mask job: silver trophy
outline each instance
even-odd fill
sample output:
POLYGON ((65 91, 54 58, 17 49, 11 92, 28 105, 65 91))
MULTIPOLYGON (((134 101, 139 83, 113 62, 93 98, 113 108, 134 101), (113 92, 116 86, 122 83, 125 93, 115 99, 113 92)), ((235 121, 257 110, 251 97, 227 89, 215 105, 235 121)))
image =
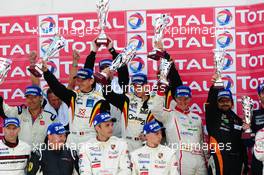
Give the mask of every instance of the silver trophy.
POLYGON ((50 40, 52 40, 48 48, 44 54, 44 56, 39 60, 37 64, 31 65, 30 66, 28 69, 33 75, 37 77, 41 77, 42 75, 42 70, 41 72, 42 65, 41 60, 48 61, 58 53, 59 51, 60 50, 65 47, 66 43, 66 41, 62 36, 56 35, 50 40))
POLYGON ((12 60, 7 58, 0 57, 0 83, 1 85, 4 81, 8 72, 11 68, 12 60))
POLYGON ((223 70, 225 58, 226 53, 224 49, 218 49, 220 50, 215 50, 214 53, 214 61, 216 72, 215 72, 217 75, 214 85, 216 87, 222 87, 224 86, 224 82, 223 82, 221 74, 223 70))
POLYGON ((167 79, 167 76, 173 63, 173 61, 170 61, 164 58, 163 59, 162 57, 160 66, 159 68, 160 72, 160 76, 159 81, 160 83, 165 85, 168 86, 169 86, 169 83, 167 79))
MULTIPOLYGON (((115 59, 112 63, 110 67, 109 66, 110 71, 115 71, 119 68, 129 63, 136 55, 136 49, 137 49, 135 44, 131 43, 125 48, 123 50, 115 59)), ((98 72, 94 74, 96 81, 102 84, 107 84, 107 75, 103 72, 100 73, 98 72)))
MULTIPOLYGON (((253 108, 253 100, 248 96, 243 96, 242 99, 242 108, 245 119, 245 123, 249 125, 251 124, 251 120, 253 113, 252 114, 253 108)), ((250 127, 249 129, 245 130, 245 133, 252 133, 252 131, 250 127)))
POLYGON ((109 8, 109 0, 99 0, 96 6, 97 6, 97 11, 99 23, 100 33, 97 39, 96 38, 96 43, 98 46, 103 45, 107 45, 109 41, 106 34, 105 35, 105 31, 104 31, 107 25, 107 21, 109 8))
POLYGON ((154 32, 153 47, 153 51, 152 51, 148 54, 148 58, 150 58, 154 60, 159 60, 159 59, 164 57, 164 52, 157 48, 155 43, 161 42, 163 38, 163 32, 166 26, 168 25, 169 21, 169 16, 168 16, 165 14, 161 14, 155 19, 154 28, 154 32))

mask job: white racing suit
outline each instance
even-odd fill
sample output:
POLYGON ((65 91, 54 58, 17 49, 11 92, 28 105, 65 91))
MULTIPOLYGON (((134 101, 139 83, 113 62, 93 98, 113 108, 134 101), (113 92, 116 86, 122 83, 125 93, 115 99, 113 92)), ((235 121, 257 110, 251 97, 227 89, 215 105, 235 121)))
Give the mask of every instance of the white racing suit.
POLYGON ((112 104, 116 106, 122 111, 121 122, 122 134, 122 138, 126 140, 128 144, 128 147, 130 152, 134 150, 143 146, 143 142, 141 141, 139 137, 142 133, 144 124, 154 119, 154 117, 151 112, 149 107, 153 104, 152 97, 149 97, 147 100, 143 101, 143 100, 132 93, 126 94, 117 94, 113 92, 108 92, 105 96, 108 101, 112 104))
POLYGON ((79 152, 79 163, 80 175, 131 175, 130 163, 131 165, 128 154, 129 154, 127 147, 127 143, 123 140, 114 136, 111 136, 108 141, 104 142, 99 141, 95 138, 90 140, 82 145, 79 152))
POLYGON ((7 117, 15 117, 19 119, 20 123, 20 127, 21 129, 18 136, 19 140, 21 140, 27 143, 32 146, 32 149, 40 144, 44 143, 44 141, 46 137, 47 129, 49 125, 57 120, 55 115, 47 111, 42 110, 42 111, 34 121, 27 107, 19 106, 17 106, 13 107, 6 104, 2 101, 0 111, 7 117))
POLYGON ((178 171, 177 164, 176 155, 174 151, 168 147, 161 145, 160 144, 157 148, 153 148, 146 146, 144 146, 136 150, 131 153, 132 173, 132 175, 178 175, 178 171))
POLYGON ((203 136, 202 121, 200 117, 196 114, 189 112, 184 113, 176 109, 172 110, 163 108, 164 98, 161 96, 157 95, 154 99, 154 104, 151 109, 152 113, 158 121, 162 122, 166 130, 166 139, 168 146, 176 150, 176 154, 179 161, 179 171, 180 175, 206 175, 207 173, 205 162, 205 158, 203 150, 203 136))
POLYGON ((20 140, 18 141, 18 145, 17 145, 14 147, 10 147, 8 143, 7 144, 5 140, 0 140, 0 174, 3 175, 25 175, 25 171, 28 159, 31 151, 31 146, 26 143, 20 140))
POLYGON ((67 89, 64 85, 61 84, 51 72, 47 71, 48 72, 44 72, 44 77, 54 94, 67 104, 69 108, 69 125, 70 133, 67 139, 67 145, 73 149, 78 149, 80 143, 85 142, 92 138, 95 138, 96 134, 93 124, 94 117, 101 112, 109 112, 110 108, 109 104, 103 99, 102 93, 93 89, 89 92, 85 93, 80 91, 75 91, 67 89))
POLYGON ((94 127, 92 123, 95 116, 95 115, 99 113, 101 104, 101 100, 103 100, 103 99, 102 95, 98 92, 93 90, 94 91, 92 91, 88 93, 83 93, 79 91, 75 92, 76 94, 76 98, 74 103, 75 104, 70 106, 69 111, 69 117, 70 115, 69 122, 70 134, 68 137, 67 143, 71 144, 73 143, 77 144, 88 141, 89 139, 94 138, 96 137, 96 133, 94 127))
MULTIPOLYGON (((255 137, 254 153, 256 158, 264 164, 264 128, 262 128, 262 129, 258 131, 255 137)), ((262 170, 262 174, 264 174, 264 167, 262 170)))

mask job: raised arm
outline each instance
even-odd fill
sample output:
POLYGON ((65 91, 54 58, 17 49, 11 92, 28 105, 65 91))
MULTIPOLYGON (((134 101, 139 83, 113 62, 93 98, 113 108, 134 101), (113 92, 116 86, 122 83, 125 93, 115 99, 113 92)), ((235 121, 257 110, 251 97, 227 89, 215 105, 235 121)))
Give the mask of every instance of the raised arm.
POLYGON ((2 96, 0 96, 0 117, 4 119, 4 118, 11 117, 17 117, 20 112, 21 114, 23 106, 10 106, 4 102, 4 100, 2 96))
POLYGON ((169 118, 170 109, 165 108, 164 105, 165 99, 164 95, 160 95, 156 94, 153 98, 153 105, 150 106, 150 109, 155 118, 156 119, 164 124, 164 122, 167 122, 169 118))
MULTIPOLYGON (((214 127, 216 116, 215 118, 215 114, 217 110, 217 97, 219 90, 223 89, 225 87, 216 87, 213 85, 210 88, 209 93, 208 91, 208 96, 205 108, 205 112, 206 126, 209 136, 212 132, 214 127)), ((216 76, 214 75, 212 79, 213 84, 215 82, 215 80, 216 76)))
POLYGON ((103 94, 105 98, 108 102, 116 107, 120 110, 124 112, 124 108, 128 108, 129 102, 129 98, 124 94, 119 94, 115 93, 111 87, 112 86, 104 86, 103 89, 103 94))
MULTIPOLYGON (((175 94, 176 88, 179 86, 183 85, 182 81, 177 69, 176 68, 174 61, 173 62, 173 63, 168 74, 167 78, 169 82, 169 88, 172 92, 172 94, 175 94)), ((165 59, 171 60, 170 56, 166 51, 165 55, 165 59)))
MULTIPOLYGON (((125 65, 123 66, 117 70, 118 74, 118 82, 120 87, 123 88, 127 85, 129 84, 129 73, 127 65, 125 65)), ((116 51, 113 46, 113 42, 111 38, 109 38, 110 42, 107 47, 112 56, 112 59, 115 60, 119 53, 117 52, 116 51)), ((124 88, 123 90, 125 90, 124 88)))
POLYGON ((92 41, 91 46, 91 51, 89 55, 87 57, 85 61, 84 68, 88 68, 92 70, 94 70, 94 68, 96 57, 96 53, 98 49, 98 47, 95 42, 96 39, 92 41))
POLYGON ((74 91, 67 89, 64 85, 60 83, 54 75, 47 69, 47 65, 46 62, 43 61, 43 66, 42 70, 44 73, 44 78, 47 82, 53 93, 69 106, 70 106, 71 100, 76 97, 76 93, 75 95, 74 91))
MULTIPOLYGON (((37 55, 36 51, 32 51, 31 53, 30 51, 29 58, 30 64, 32 65, 36 64, 37 55)), ((30 78, 33 86, 34 85, 40 86, 40 79, 39 78, 34 76, 34 75, 30 73, 30 78)))
POLYGON ((70 69, 69 75, 68 86, 67 88, 73 90, 75 86, 75 81, 74 76, 76 76, 78 69, 78 62, 80 58, 79 52, 75 50, 73 52, 73 60, 72 65, 70 69))
MULTIPOLYGON (((217 106, 217 96, 219 91, 224 89, 224 87, 216 87, 213 85, 210 88, 209 93, 208 91, 207 106, 211 107, 209 108, 215 108, 216 110, 217 106)), ((213 75, 212 80, 211 80, 213 84, 214 84, 214 83, 216 79, 216 75, 213 75)))

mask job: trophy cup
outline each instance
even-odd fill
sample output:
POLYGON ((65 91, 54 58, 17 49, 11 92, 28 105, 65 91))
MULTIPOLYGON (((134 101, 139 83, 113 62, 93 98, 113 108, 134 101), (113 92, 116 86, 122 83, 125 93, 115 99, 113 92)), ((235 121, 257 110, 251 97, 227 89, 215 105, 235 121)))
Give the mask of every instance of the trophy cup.
MULTIPOLYGON (((253 113, 252 114, 253 106, 253 100, 248 96, 243 96, 242 99, 242 108, 245 119, 245 123, 249 125, 251 124, 251 120, 253 113)), ((247 134, 251 134, 252 132, 251 128, 250 128, 244 131, 246 132, 243 133, 247 134)))
POLYGON ((169 86, 169 83, 167 79, 167 76, 173 63, 173 62, 168 60, 164 58, 162 58, 161 61, 160 68, 159 66, 160 74, 159 83, 163 84, 167 86, 169 86))
POLYGON ((4 81, 4 79, 5 79, 8 72, 11 68, 12 60, 10 59, 5 58, 1 57, 0 58, 0 83, 1 85, 4 81))
MULTIPOLYGON (((123 50, 116 58, 112 63, 113 64, 109 67, 110 71, 115 71, 119 68, 130 62, 135 56, 136 54, 136 45, 134 44, 130 44, 125 48, 123 50)), ((100 72, 95 72, 97 73, 94 73, 95 80, 100 83, 104 85, 108 83, 107 82, 108 77, 104 72, 98 73, 100 72)))
POLYGON ((164 52, 158 48, 156 47, 155 43, 157 42, 161 42, 161 41, 163 37, 163 31, 168 24, 169 23, 168 16, 165 14, 161 14, 160 16, 155 19, 154 28, 154 37, 153 51, 152 51, 148 54, 148 58, 158 61, 159 59, 164 57, 164 52))
POLYGON ((100 33, 98 37, 95 42, 98 46, 103 45, 107 45, 109 41, 107 37, 107 35, 106 35, 104 30, 105 30, 107 24, 107 20, 109 8, 109 0, 99 0, 99 2, 97 4, 97 11, 99 23, 100 33))
POLYGON ((42 70, 41 72, 42 65, 41 60, 47 61, 58 53, 60 49, 64 48, 65 44, 66 44, 66 40, 62 37, 58 35, 55 35, 52 39, 52 41, 49 46, 45 53, 44 54, 43 58, 38 61, 39 62, 33 65, 30 65, 30 67, 28 69, 33 75, 37 77, 41 77, 42 75, 42 70))
POLYGON ((224 86, 224 82, 223 82, 221 74, 223 70, 225 57, 225 50, 223 49, 219 49, 221 50, 215 50, 214 53, 215 53, 214 56, 214 60, 216 72, 215 72, 217 75, 216 80, 214 84, 215 87, 222 87, 224 86))

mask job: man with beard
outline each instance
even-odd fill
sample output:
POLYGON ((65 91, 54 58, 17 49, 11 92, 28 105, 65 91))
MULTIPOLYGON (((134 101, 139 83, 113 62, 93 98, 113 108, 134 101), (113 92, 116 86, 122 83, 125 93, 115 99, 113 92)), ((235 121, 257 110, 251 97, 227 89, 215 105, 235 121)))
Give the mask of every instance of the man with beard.
MULTIPOLYGON (((242 136, 243 129, 249 128, 249 125, 243 123, 242 119, 237 116, 232 110, 233 104, 233 99, 231 91, 228 89, 224 89, 224 87, 216 87, 212 85, 208 94, 206 109, 206 125, 209 136, 210 146, 209 172, 210 175, 241 175, 243 165, 246 160, 245 156, 246 149, 243 143, 242 136)), ((214 83, 216 79, 216 74, 213 78, 214 83)))

